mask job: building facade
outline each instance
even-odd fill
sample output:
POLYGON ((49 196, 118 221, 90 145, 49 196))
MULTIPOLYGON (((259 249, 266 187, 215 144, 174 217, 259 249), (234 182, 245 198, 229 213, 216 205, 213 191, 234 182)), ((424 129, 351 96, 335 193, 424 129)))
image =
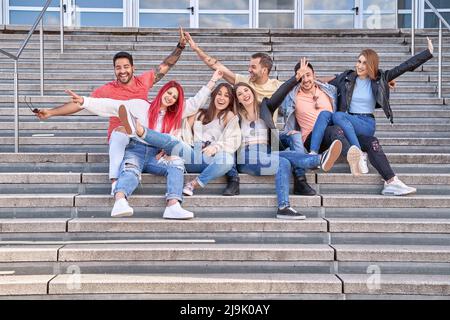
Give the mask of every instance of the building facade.
MULTIPOLYGON (((407 28, 411 27, 411 8, 412 0, 229 0, 225 1, 209 0, 63 0, 65 11, 65 25, 74 27, 85 26, 134 27, 154 27, 159 28, 180 26, 194 28, 284 28, 307 29, 354 29, 407 28)), ((0 0, 0 24, 20 25, 33 23, 46 0, 0 0)), ((437 28, 437 19, 422 0, 416 0, 418 16, 416 28, 437 28)), ((59 8, 60 0, 53 0, 45 18, 45 23, 59 25, 59 8)), ((449 22, 450 20, 450 0, 431 0, 431 2, 449 22)))

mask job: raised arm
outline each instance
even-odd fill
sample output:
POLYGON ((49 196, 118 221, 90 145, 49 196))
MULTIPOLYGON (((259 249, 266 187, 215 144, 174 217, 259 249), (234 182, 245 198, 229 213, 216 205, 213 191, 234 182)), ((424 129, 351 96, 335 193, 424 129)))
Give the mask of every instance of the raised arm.
POLYGON ((201 49, 196 43, 188 32, 185 32, 185 37, 191 48, 204 63, 213 70, 221 70, 223 73, 223 78, 229 83, 233 85, 235 84, 235 77, 236 79, 235 73, 230 70, 225 66, 217 59, 210 56, 201 49))
POLYGON ((182 52, 185 47, 186 43, 186 38, 184 37, 184 33, 181 27, 180 26, 179 31, 180 34, 179 41, 176 47, 169 56, 166 57, 163 61, 157 68, 156 74, 155 76, 154 83, 156 83, 162 79, 175 64, 176 64, 180 57, 182 52))
POLYGON ((267 105, 269 109, 272 113, 279 107, 285 98, 288 94, 297 84, 308 71, 307 66, 307 62, 306 58, 301 58, 301 67, 297 71, 295 75, 281 85, 270 98, 264 98, 263 100, 267 105))
POLYGON ((385 72, 386 79, 388 82, 398 77, 404 73, 408 71, 414 71, 418 67, 433 57, 433 53, 434 49, 431 41, 427 36, 428 47, 427 49, 410 58, 398 66, 386 71, 385 72))
POLYGON ((183 118, 188 117, 196 113, 199 109, 201 107, 206 103, 211 93, 215 86, 217 81, 221 79, 223 75, 220 70, 216 70, 207 84, 200 89, 195 96, 187 99, 186 102, 185 107, 183 111, 183 118))
POLYGON ((83 99, 70 90, 65 91, 71 96, 72 100, 69 102, 57 107, 50 109, 41 109, 35 114, 40 120, 44 120, 54 116, 63 116, 72 114, 80 111, 84 108, 81 107, 82 102, 79 98, 83 99))

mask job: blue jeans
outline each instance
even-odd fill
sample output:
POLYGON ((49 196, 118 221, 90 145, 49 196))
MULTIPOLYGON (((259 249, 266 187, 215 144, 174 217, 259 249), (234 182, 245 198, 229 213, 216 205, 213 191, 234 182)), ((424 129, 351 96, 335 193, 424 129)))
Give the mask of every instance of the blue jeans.
POLYGON ((369 116, 359 115, 352 115, 347 113, 341 112, 337 112, 333 114, 332 119, 335 125, 337 125, 342 128, 347 139, 351 145, 354 145, 361 149, 357 136, 373 136, 375 132, 376 126, 376 122, 374 118, 369 116))
POLYGON ((240 172, 255 176, 268 175, 275 175, 275 186, 277 194, 278 207, 281 208, 290 205, 289 200, 289 193, 290 179, 292 168, 300 167, 304 169, 314 168, 320 165, 320 155, 312 155, 302 154, 295 151, 283 151, 270 153, 270 146, 263 144, 258 145, 250 145, 242 148, 238 156, 237 168, 240 172))
POLYGON ((151 146, 165 151, 167 154, 175 156, 184 157, 185 154, 189 159, 192 151, 191 146, 179 140, 179 139, 172 135, 145 128, 145 132, 141 139, 151 146))
POLYGON ((201 143, 196 143, 193 148, 191 147, 190 161, 185 161, 185 165, 186 169, 189 173, 201 173, 197 178, 198 183, 201 187, 205 187, 208 182, 226 174, 226 173, 230 171, 235 164, 234 158, 234 154, 228 153, 223 151, 217 152, 214 156, 210 157, 206 155, 202 152, 202 148, 201 143))
POLYGON ((174 199, 182 201, 182 193, 184 178, 184 168, 183 161, 180 159, 167 162, 158 162, 155 157, 160 151, 160 147, 153 147, 140 142, 132 138, 125 150, 125 155, 121 165, 120 173, 114 193, 120 192, 124 193, 127 198, 132 194, 139 184, 141 173, 144 172, 167 177, 167 184, 166 200, 174 199))
MULTIPOLYGON (((289 150, 299 152, 297 153, 305 154, 305 150, 301 135, 300 133, 296 133, 291 135, 286 134, 288 133, 282 132, 284 133, 280 133, 280 140, 283 145, 289 148, 289 150)), ((305 169, 299 167, 295 167, 297 168, 294 168, 294 174, 296 177, 300 177, 305 175, 305 169)))
POLYGON ((319 153, 320 148, 324 135, 325 131, 327 127, 333 125, 333 113, 329 111, 324 110, 319 113, 319 114, 314 125, 312 132, 310 133, 311 137, 310 150, 316 153, 319 153))

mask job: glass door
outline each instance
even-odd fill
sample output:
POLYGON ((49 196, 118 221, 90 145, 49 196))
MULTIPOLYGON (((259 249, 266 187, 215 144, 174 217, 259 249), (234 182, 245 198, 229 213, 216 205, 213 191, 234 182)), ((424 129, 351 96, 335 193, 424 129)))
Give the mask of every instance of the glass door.
POLYGON ((302 10, 303 12, 301 24, 302 28, 309 29, 352 29, 358 26, 358 18, 360 13, 359 0, 341 0, 337 1, 333 0, 303 0, 303 5, 302 10))
POLYGON ((387 0, 360 0, 360 6, 362 10, 359 22, 358 28, 371 29, 376 29, 397 28, 397 1, 387 0))
POLYGON ((195 2, 198 6, 198 16, 193 27, 208 28, 247 28, 252 27, 251 13, 252 11, 252 0, 246 0, 221 1, 213 0, 196 0, 195 2))
POLYGON ((185 27, 191 27, 195 21, 194 16, 196 11, 195 0, 139 0, 139 5, 138 26, 141 27, 170 28, 168 27, 176 28, 180 26, 185 27))
POLYGON ((106 27, 104 26, 115 27, 120 27, 127 26, 125 11, 125 0, 111 0, 105 1, 93 0, 68 0, 67 13, 69 17, 69 25, 78 27, 91 26, 106 27))
MULTIPOLYGON (((5 24, 22 25, 29 25, 33 24, 35 20, 41 11, 46 1, 44 0, 7 0, 5 3, 5 12, 7 12, 5 19, 5 24)), ((44 16, 44 23, 47 25, 59 25, 59 0, 53 0, 44 16)))

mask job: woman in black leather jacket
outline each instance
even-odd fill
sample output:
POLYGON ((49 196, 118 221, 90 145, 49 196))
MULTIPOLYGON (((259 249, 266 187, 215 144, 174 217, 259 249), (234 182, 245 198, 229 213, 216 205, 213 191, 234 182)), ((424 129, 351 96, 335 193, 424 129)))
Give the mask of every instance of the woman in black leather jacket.
MULTIPOLYGON (((399 65, 391 69, 384 71, 379 69, 379 58, 377 53, 371 49, 366 49, 362 51, 358 57, 355 70, 348 70, 338 75, 332 80, 328 82, 337 87, 337 112, 330 114, 326 117, 323 115, 319 118, 328 124, 334 123, 343 129, 345 135, 351 145, 348 155, 349 163, 351 167, 351 171, 357 175, 361 173, 359 164, 363 156, 357 135, 374 136, 376 125, 375 118, 373 114, 375 108, 382 108, 387 118, 393 123, 393 115, 389 101, 389 88, 392 81, 407 71, 412 71, 433 57, 433 46, 431 40, 427 38, 428 42, 428 48, 399 65)), ((323 135, 317 134, 316 141, 312 141, 311 144, 315 143, 320 145, 323 135)), ((316 124, 317 126, 326 127, 325 123, 321 124, 316 124)))

